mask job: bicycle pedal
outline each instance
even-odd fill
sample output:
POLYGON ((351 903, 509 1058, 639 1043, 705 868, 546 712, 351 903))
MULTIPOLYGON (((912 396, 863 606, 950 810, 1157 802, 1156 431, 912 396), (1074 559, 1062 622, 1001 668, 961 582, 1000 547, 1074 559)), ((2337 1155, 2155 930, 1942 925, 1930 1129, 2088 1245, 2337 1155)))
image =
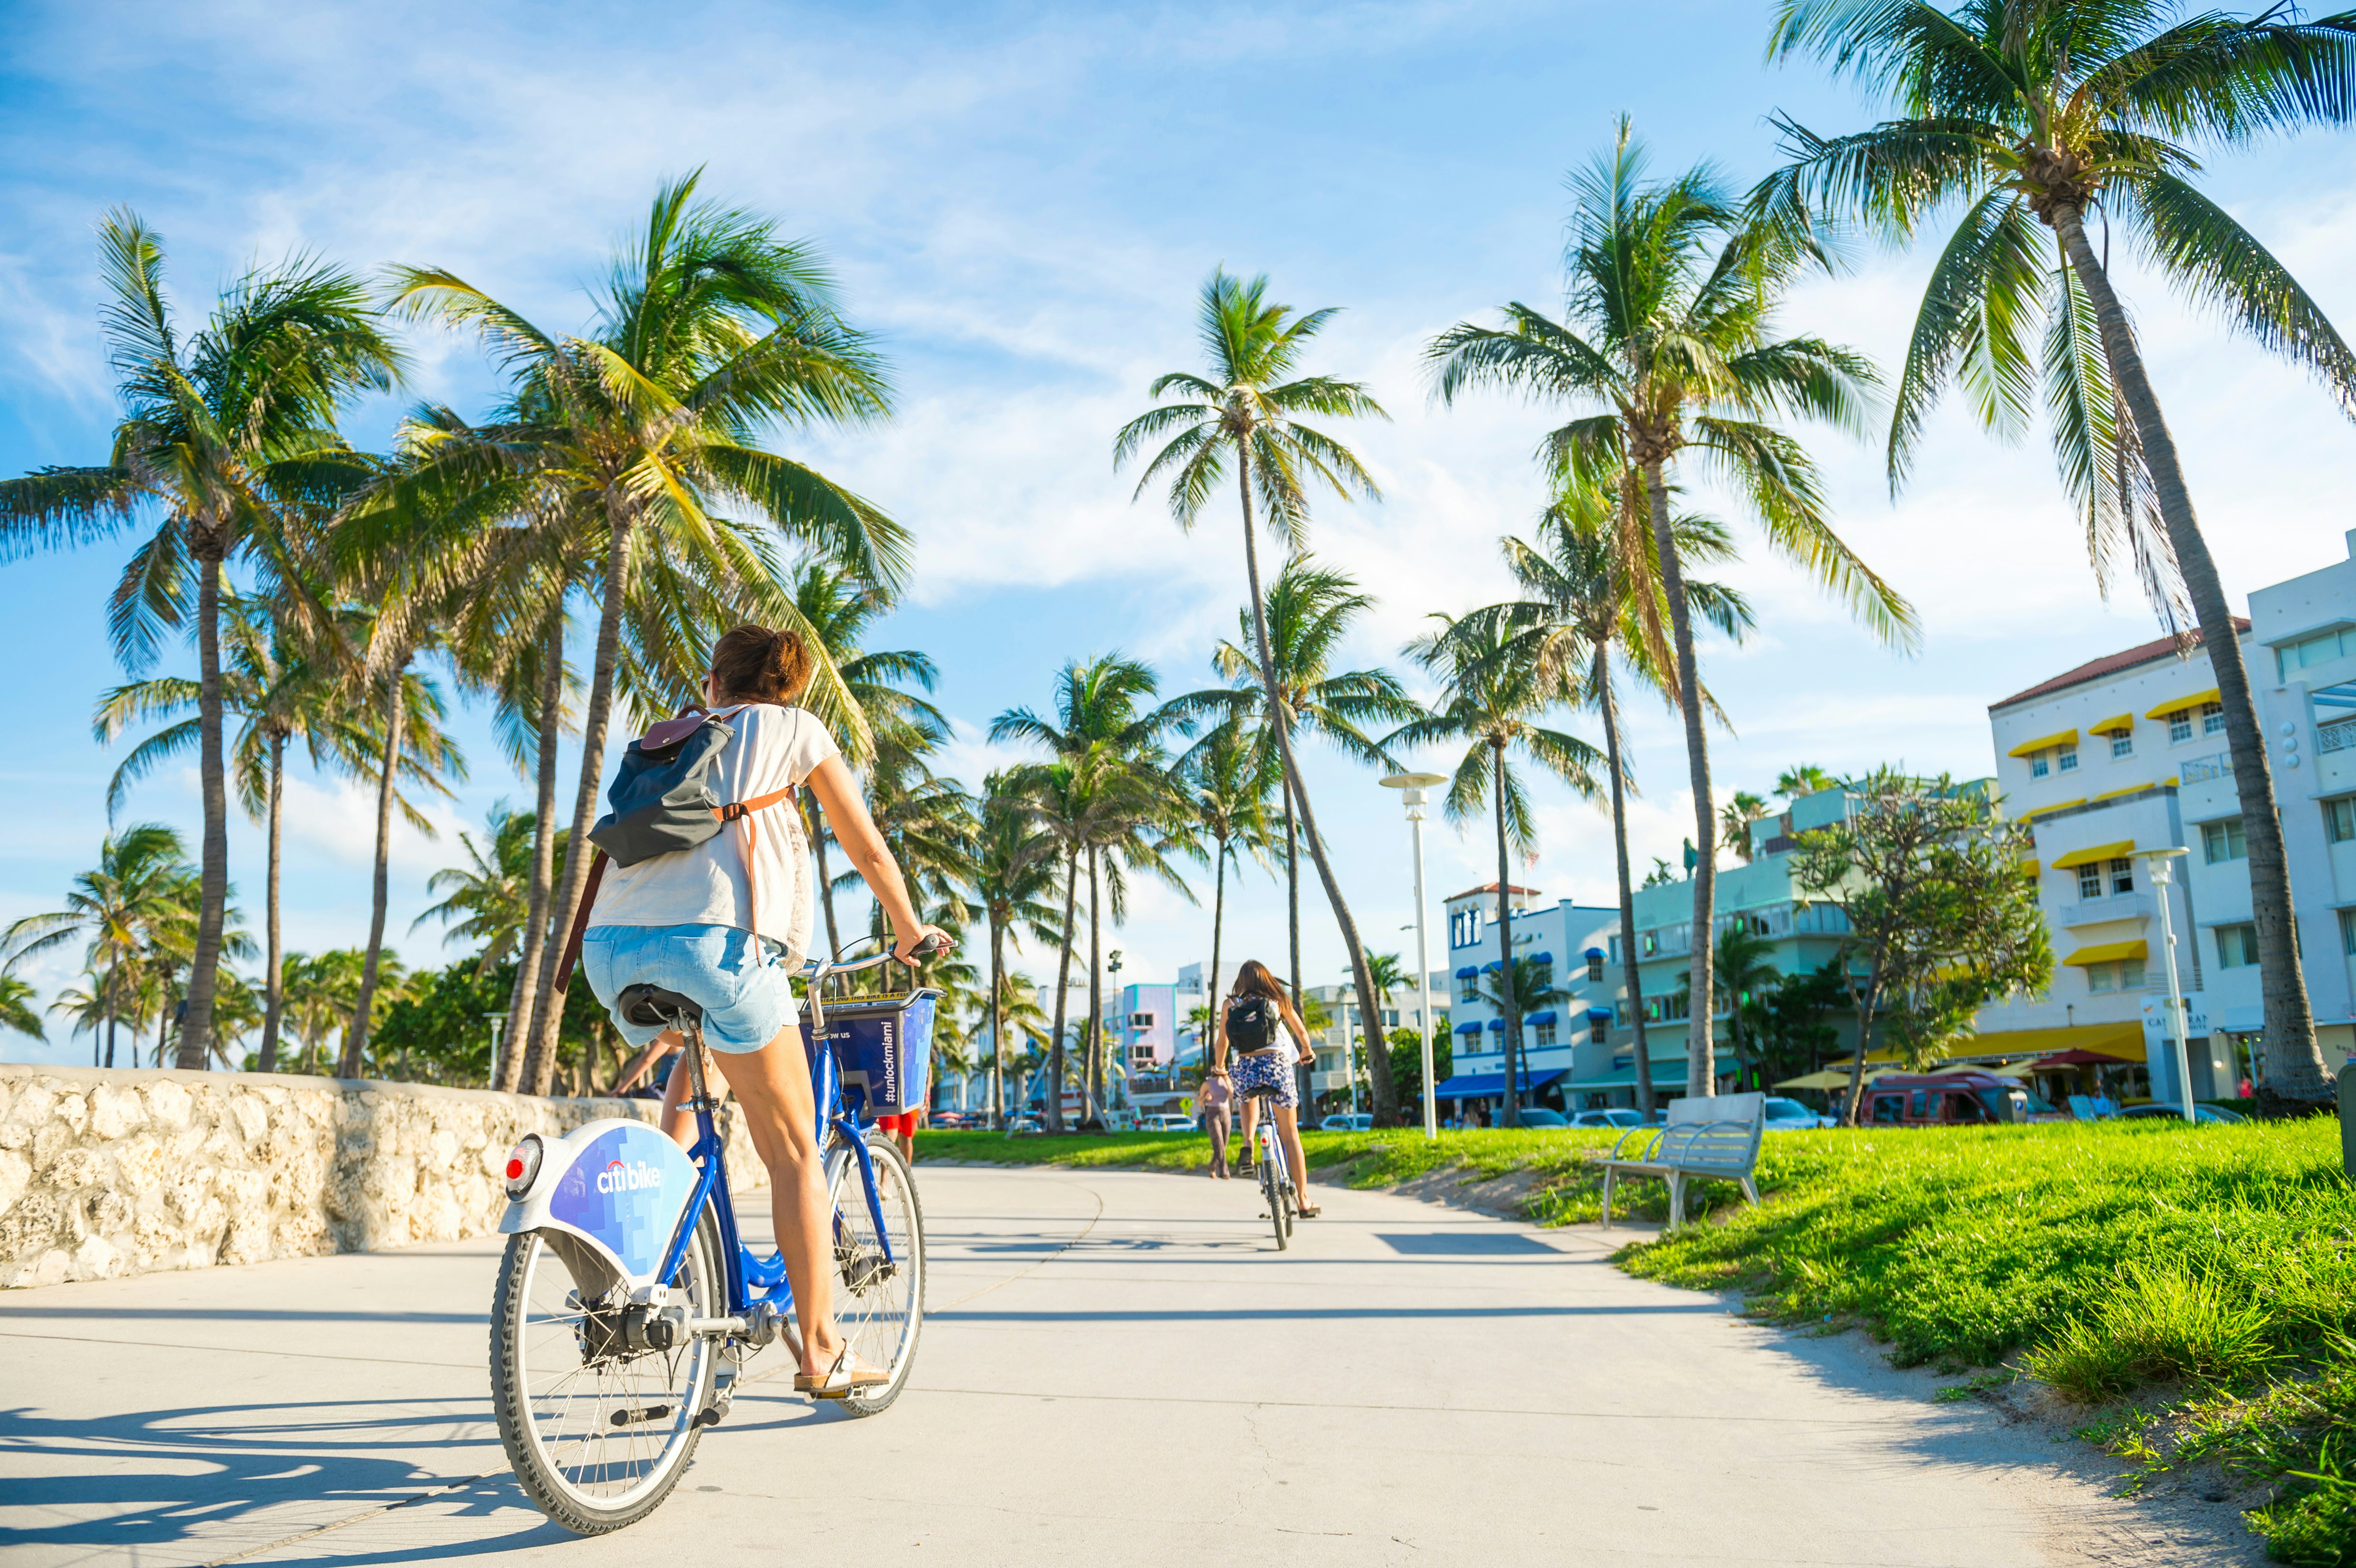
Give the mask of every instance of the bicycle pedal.
POLYGON ((704 1428, 715 1425, 725 1417, 733 1402, 733 1394, 723 1394, 698 1412, 691 1424, 697 1428, 704 1428))

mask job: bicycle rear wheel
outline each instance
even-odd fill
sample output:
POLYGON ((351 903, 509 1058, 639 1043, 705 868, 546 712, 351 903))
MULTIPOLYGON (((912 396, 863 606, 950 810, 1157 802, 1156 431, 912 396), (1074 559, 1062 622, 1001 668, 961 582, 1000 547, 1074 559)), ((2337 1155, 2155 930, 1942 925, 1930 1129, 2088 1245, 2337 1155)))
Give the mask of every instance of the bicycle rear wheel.
POLYGON ((851 1150, 839 1147, 830 1160, 830 1187, 838 1219, 836 1323, 860 1358, 890 1372, 890 1380, 837 1402, 854 1416, 874 1415, 888 1408, 905 1387, 921 1328, 926 1298, 926 1253, 921 1207, 911 1172, 894 1142, 886 1134, 865 1140, 892 1260, 886 1263, 851 1150))
MULTIPOLYGON (((597 1253, 566 1234, 534 1232, 511 1237, 497 1279, 491 1336, 491 1380, 498 1426, 511 1466, 528 1495, 554 1522, 579 1534, 601 1534, 634 1522, 653 1510, 677 1484, 701 1435, 695 1417, 710 1402, 720 1351, 718 1340, 695 1337, 664 1350, 634 1346, 625 1320, 629 1291, 597 1253)), ((678 1282, 692 1317, 720 1316, 724 1295, 716 1217, 708 1205, 695 1228, 678 1282)))
POLYGON ((1279 1250, 1289 1248, 1289 1227, 1284 1206, 1279 1152, 1271 1137, 1270 1146, 1260 1151, 1259 1166, 1262 1188, 1279 1250))

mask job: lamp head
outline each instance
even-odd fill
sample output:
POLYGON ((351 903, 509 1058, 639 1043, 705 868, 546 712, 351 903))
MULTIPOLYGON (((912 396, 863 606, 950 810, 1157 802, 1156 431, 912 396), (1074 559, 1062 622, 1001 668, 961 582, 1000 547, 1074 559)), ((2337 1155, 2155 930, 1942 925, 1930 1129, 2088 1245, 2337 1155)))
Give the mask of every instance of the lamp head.
POLYGON ((2130 858, 2142 861, 2152 885, 2163 886, 2172 883, 2172 864, 2174 860, 2189 855, 2189 849, 2182 846, 2166 846, 2131 852, 2130 858))

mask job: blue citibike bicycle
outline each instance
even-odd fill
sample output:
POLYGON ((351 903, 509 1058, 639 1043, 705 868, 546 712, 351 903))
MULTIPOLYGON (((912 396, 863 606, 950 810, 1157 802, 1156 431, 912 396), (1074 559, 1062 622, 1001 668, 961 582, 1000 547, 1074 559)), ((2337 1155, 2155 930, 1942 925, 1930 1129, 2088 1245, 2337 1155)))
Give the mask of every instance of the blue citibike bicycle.
MULTIPOLYGON (((505 1170, 507 1245, 495 1288, 490 1373, 498 1430, 518 1481, 553 1521, 580 1534, 605 1533, 646 1517, 679 1482, 703 1431, 724 1418, 746 1361, 780 1338, 799 1353, 781 1255, 757 1256, 740 1241, 705 1062, 700 1004, 676 993, 642 983, 624 988, 616 1003, 630 1022, 680 1032, 699 1136, 691 1154, 647 1122, 605 1118, 552 1140, 529 1133, 511 1153, 505 1170)), ((909 1168, 891 1138, 866 1135, 871 1118, 922 1106, 937 991, 826 998, 830 984, 890 961, 889 950, 859 962, 824 961, 807 966, 806 1012, 819 1142, 832 1214, 836 1324, 862 1360, 888 1371, 888 1380, 845 1392, 835 1402, 859 1417, 887 1410, 905 1385, 922 1325, 926 1259, 922 1212, 909 1168)))

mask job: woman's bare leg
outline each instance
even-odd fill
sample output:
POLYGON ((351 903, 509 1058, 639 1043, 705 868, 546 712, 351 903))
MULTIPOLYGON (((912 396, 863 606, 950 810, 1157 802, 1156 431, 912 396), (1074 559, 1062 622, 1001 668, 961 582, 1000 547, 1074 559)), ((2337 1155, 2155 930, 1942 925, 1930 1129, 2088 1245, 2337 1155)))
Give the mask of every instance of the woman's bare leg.
POLYGON ((1259 1101, 1255 1095, 1241 1098, 1239 1145, 1241 1162, 1249 1163, 1258 1159, 1255 1137, 1259 1101))
POLYGON ((798 1027, 789 1024, 758 1053, 712 1053, 723 1077, 741 1101, 755 1149, 771 1175, 774 1222, 801 1332, 801 1370, 815 1375, 829 1372, 843 1346, 831 1314, 832 1263, 831 1222, 822 1153, 816 1135, 814 1094, 798 1027))
POLYGON ((1271 1111, 1276 1119, 1278 1133, 1281 1140, 1300 1202, 1307 1206, 1309 1179, 1305 1153, 1298 1127, 1298 1116, 1296 1108, 1272 1104, 1271 1111))

